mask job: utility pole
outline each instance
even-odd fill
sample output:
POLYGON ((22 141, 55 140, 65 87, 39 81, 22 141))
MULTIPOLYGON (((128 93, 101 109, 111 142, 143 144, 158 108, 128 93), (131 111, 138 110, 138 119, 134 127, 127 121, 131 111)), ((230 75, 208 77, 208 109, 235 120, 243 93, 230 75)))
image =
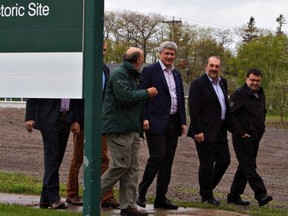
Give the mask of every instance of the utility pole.
POLYGON ((180 20, 175 20, 173 16, 173 19, 169 21, 162 21, 162 23, 167 23, 168 25, 172 25, 172 29, 171 33, 172 37, 172 42, 174 42, 174 37, 175 25, 183 22, 180 20))

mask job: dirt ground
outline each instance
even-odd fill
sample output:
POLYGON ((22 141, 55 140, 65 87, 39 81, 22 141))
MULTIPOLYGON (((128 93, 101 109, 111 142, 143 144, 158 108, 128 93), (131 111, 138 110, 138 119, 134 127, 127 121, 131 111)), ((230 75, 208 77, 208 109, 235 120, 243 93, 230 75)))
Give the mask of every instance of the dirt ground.
MULTIPOLYGON (((24 127, 24 109, 12 108, 0 108, 0 119, 1 123, 0 128, 1 133, 0 140, 0 171, 8 171, 29 174, 41 178, 43 173, 43 153, 42 140, 39 131, 35 130, 31 133, 27 132, 24 127)), ((270 205, 274 207, 288 209, 288 149, 287 145, 288 135, 288 130, 267 127, 266 132, 262 140, 258 156, 258 171, 265 183, 268 191, 274 198, 270 205)), ((198 159, 194 143, 190 138, 184 136, 179 139, 178 146, 174 162, 171 182, 168 197, 172 199, 178 199, 182 201, 193 202, 199 202, 197 173, 198 169, 198 159), (191 192, 186 192, 188 188, 191 192)), ((231 142, 230 133, 229 139, 231 158, 231 163, 221 182, 215 190, 215 195, 222 203, 226 203, 226 197, 230 187, 237 165, 237 163, 231 142)), ((72 150, 72 141, 70 136, 64 160, 61 167, 60 173, 62 182, 66 182, 72 150)), ((141 166, 139 179, 141 178, 146 162, 148 154, 146 142, 144 140, 140 152, 140 162, 141 166)), ((257 205, 252 191, 248 184, 243 198, 252 201, 252 205, 257 205)), ((155 181, 147 193, 154 194, 155 188, 155 181)))

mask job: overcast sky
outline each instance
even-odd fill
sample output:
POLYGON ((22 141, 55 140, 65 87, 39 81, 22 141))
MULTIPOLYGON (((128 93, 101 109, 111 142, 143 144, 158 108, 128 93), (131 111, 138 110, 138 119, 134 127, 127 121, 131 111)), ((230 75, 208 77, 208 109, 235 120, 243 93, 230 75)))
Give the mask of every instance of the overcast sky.
POLYGON ((126 10, 135 11, 147 14, 152 13, 162 14, 168 21, 173 19, 177 20, 181 19, 183 22, 187 22, 201 26, 206 26, 232 29, 235 27, 240 27, 247 23, 252 15, 255 18, 256 26, 260 28, 266 28, 275 31, 278 24, 275 19, 281 14, 284 15, 287 24, 283 26, 282 30, 288 34, 288 0, 219 0, 217 1, 207 0, 141 0, 105 0, 105 10, 111 10, 115 11, 120 10, 126 10))

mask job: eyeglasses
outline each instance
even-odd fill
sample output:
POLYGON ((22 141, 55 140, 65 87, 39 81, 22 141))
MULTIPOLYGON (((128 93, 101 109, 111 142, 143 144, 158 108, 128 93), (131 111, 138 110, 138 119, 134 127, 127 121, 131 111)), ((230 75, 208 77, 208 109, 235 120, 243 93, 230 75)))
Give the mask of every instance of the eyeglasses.
POLYGON ((260 79, 256 79, 258 80, 254 79, 248 78, 251 82, 260 83, 262 81, 260 79))

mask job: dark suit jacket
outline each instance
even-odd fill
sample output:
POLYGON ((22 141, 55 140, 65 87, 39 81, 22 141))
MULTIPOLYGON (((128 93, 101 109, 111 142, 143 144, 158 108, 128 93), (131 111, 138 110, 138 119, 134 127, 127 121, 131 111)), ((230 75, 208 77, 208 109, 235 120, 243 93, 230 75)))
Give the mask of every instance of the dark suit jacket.
MULTIPOLYGON (((217 139, 219 132, 221 120, 221 106, 217 96, 213 87, 205 72, 202 76, 192 82, 190 87, 189 94, 189 109, 191 122, 188 131, 188 136, 194 137, 194 135, 203 132, 204 136, 205 142, 213 142, 217 139)), ((228 100, 227 83, 225 79, 221 77, 220 85, 222 90, 224 94, 226 105, 226 115, 225 120, 226 128, 231 128, 231 123, 228 100)))
MULTIPOLYGON (((159 62, 146 66, 142 71, 142 78, 139 87, 142 89, 146 89, 150 87, 154 87, 158 90, 158 94, 155 98, 150 98, 148 102, 144 106, 143 114, 144 120, 149 120, 149 125, 150 127, 149 132, 156 134, 162 134, 167 125, 170 115, 171 99, 168 86, 164 75, 163 71, 159 62)), ((185 101, 184 97, 184 93, 182 79, 180 74, 175 68, 172 72, 174 76, 178 101, 178 113, 180 121, 179 122, 179 135, 181 135, 181 125, 186 125, 185 101)))
MULTIPOLYGON (((84 99, 73 99, 71 100, 72 106, 72 110, 73 114, 72 118, 72 122, 77 122, 79 123, 81 128, 83 129, 84 127, 84 99)), ((109 67, 105 64, 103 64, 103 68, 105 79, 105 81, 103 91, 103 100, 104 98, 104 97, 108 80, 110 72, 110 71, 109 67)))
POLYGON ((25 121, 32 120, 36 121, 35 122, 35 129, 41 130, 44 131, 49 131, 52 129, 56 122, 59 115, 60 108, 61 104, 61 99, 27 99, 26 106, 26 108, 25 121))

